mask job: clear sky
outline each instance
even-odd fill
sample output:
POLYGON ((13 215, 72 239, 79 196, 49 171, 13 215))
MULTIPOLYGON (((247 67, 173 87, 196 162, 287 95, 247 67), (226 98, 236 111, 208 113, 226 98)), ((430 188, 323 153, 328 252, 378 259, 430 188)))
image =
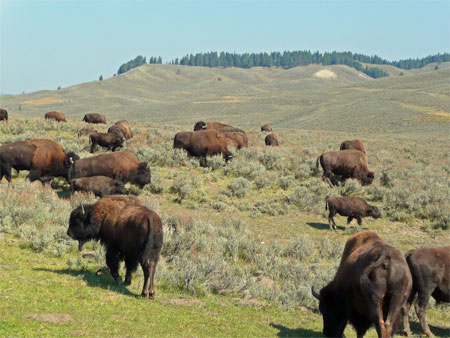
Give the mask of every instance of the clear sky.
POLYGON ((67 86, 112 76, 121 64, 140 54, 147 57, 162 56, 164 62, 192 53, 213 51, 244 52, 265 52, 291 50, 332 51, 349 51, 378 56, 391 60, 420 57, 450 51, 450 1, 419 1, 410 0, 396 1, 375 0, 341 1, 287 1, 283 0, 259 1, 190 1, 84 0, 72 1, 58 0, 0 0, 0 93, 19 93, 67 86))

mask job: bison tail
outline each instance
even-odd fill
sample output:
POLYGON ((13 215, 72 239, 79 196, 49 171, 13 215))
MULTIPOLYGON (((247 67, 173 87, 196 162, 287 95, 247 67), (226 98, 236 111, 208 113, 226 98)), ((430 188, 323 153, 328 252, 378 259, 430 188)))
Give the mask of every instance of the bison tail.
POLYGON ((328 199, 326 199, 325 208, 325 210, 328 210, 328 199))
POLYGON ((150 257, 152 248, 153 246, 153 236, 151 228, 151 221, 149 216, 147 219, 148 232, 147 239, 141 258, 141 261, 144 262, 148 261, 150 257))

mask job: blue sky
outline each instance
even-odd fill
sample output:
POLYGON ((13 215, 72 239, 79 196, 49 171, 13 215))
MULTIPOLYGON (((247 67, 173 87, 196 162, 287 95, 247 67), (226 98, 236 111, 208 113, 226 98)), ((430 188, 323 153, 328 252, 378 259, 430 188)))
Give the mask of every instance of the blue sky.
POLYGON ((68 86, 97 79, 102 74, 104 78, 112 76, 121 64, 140 54, 144 56, 162 56, 164 62, 191 53, 213 51, 246 52, 263 52, 291 50, 348 51, 380 56, 389 60, 421 57, 450 50, 450 10, 449 1, 405 1, 364 0, 354 1, 242 1, 149 1, 123 0, 119 1, 11 0, 0 0, 0 93, 19 93, 68 86))

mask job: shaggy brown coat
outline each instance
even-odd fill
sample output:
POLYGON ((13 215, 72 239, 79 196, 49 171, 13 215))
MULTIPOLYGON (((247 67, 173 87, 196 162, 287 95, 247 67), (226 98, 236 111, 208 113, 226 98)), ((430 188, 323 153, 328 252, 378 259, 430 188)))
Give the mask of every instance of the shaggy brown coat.
POLYGON ((56 111, 50 111, 52 112, 47 112, 45 115, 45 119, 51 119, 55 120, 59 122, 67 122, 65 116, 62 112, 56 111))
POLYGON ((91 145, 91 153, 94 153, 96 149, 97 144, 98 145, 114 152, 117 149, 122 147, 123 145, 124 139, 122 136, 115 133, 101 133, 95 132, 97 133, 92 133, 89 137, 91 145))
POLYGON ((93 129, 89 128, 84 128, 80 129, 77 133, 78 137, 85 136, 90 136, 92 134, 97 133, 97 131, 93 129))
POLYGON ((356 140, 347 140, 342 142, 340 146, 340 150, 353 149, 359 150, 365 154, 366 154, 366 151, 363 143, 362 140, 358 139, 354 139, 356 140))
POLYGON ((80 206, 73 210, 70 216, 69 227, 67 233, 71 238, 78 241, 80 252, 84 243, 92 239, 99 240, 106 248, 106 262, 113 278, 118 284, 122 280, 119 274, 120 261, 125 260, 126 270, 125 285, 131 285, 132 273, 140 262, 144 275, 144 283, 141 296, 153 299, 155 295, 154 276, 163 242, 163 233, 161 219, 156 213, 142 205, 137 198, 129 196, 117 196, 113 195, 102 198, 95 204, 80 206))
POLYGON ((199 157, 203 158, 205 161, 207 156, 213 156, 219 154, 223 154, 225 159, 228 160, 232 158, 232 154, 227 147, 227 138, 225 134, 214 130, 200 130, 193 132, 180 132, 175 135, 174 140, 174 149, 183 149, 187 151, 190 156, 199 157))
POLYGON ((0 108, 0 121, 2 120, 6 120, 7 122, 8 118, 8 113, 6 109, 0 108))
POLYGON ((347 322, 351 323, 357 331, 357 336, 362 337, 372 324, 374 325, 379 337, 386 338, 393 336, 400 323, 400 318, 412 286, 412 279, 407 263, 401 252, 384 242, 375 233, 364 231, 351 236, 346 244, 339 268, 333 280, 317 294, 312 287, 313 296, 319 299, 319 309, 323 317, 324 328, 322 333, 328 337, 341 337, 345 329, 347 322))
POLYGON ((278 135, 275 133, 274 133, 267 135, 265 138, 265 142, 266 146, 279 146, 279 142, 278 135))
POLYGON ((97 124, 106 124, 106 117, 102 114, 92 113, 94 114, 85 114, 84 118, 81 120, 88 123, 97 124))
POLYGON ((319 156, 316 161, 316 168, 318 169, 320 163, 324 171, 323 178, 333 188, 333 184, 331 181, 331 174, 340 175, 343 183, 349 178, 355 178, 363 185, 367 185, 371 184, 374 178, 375 174, 374 172, 369 170, 368 167, 366 157, 361 151, 353 149, 345 150, 333 152, 326 152, 319 156))
POLYGON ((127 192, 122 182, 121 181, 113 180, 112 178, 104 176, 95 176, 91 177, 86 177, 73 179, 70 183, 70 191, 72 195, 76 191, 87 192, 91 192, 95 195, 101 197, 108 195, 121 194, 126 194, 127 192))
POLYGON ((129 182, 138 186, 143 187, 151 182, 151 174, 147 162, 140 162, 133 153, 126 151, 117 151, 119 152, 109 153, 79 160, 74 162, 70 170, 69 175, 70 180, 81 177, 102 176, 106 176, 121 181, 125 183, 129 182))
POLYGON ((337 214, 348 217, 347 224, 350 224, 354 217, 360 226, 362 225, 362 217, 366 217, 370 216, 376 219, 382 216, 379 210, 376 206, 372 206, 363 199, 358 197, 333 197, 326 200, 325 210, 329 209, 329 218, 328 216, 330 230, 336 230, 336 224, 333 217, 337 214))
POLYGON ((272 127, 268 124, 266 124, 261 127, 261 131, 271 132, 272 131, 272 127))
POLYGON ((416 312, 419 319, 422 330, 427 336, 432 337, 433 335, 426 321, 426 309, 431 296, 435 299, 437 303, 442 302, 450 302, 450 246, 435 248, 424 248, 408 251, 405 256, 412 275, 413 285, 403 316, 403 323, 405 331, 411 337, 408 314, 411 306, 416 294, 418 295, 415 305, 416 312))
POLYGON ((245 147, 248 147, 248 138, 245 134, 238 132, 225 132, 222 134, 224 134, 227 140, 227 144, 228 146, 232 146, 238 149, 238 150, 245 147))
POLYGON ((126 139, 131 139, 133 136, 129 122, 127 120, 123 120, 117 122, 108 129, 108 133, 114 133, 118 135, 120 135, 126 139))

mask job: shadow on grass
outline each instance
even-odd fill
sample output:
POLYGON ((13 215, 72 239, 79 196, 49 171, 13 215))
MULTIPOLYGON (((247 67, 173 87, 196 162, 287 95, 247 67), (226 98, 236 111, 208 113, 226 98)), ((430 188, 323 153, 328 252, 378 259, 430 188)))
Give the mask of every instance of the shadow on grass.
POLYGON ((87 282, 87 286, 102 288, 106 290, 110 290, 125 295, 135 297, 140 296, 131 292, 123 285, 117 284, 112 278, 110 274, 98 275, 95 273, 87 270, 83 270, 65 269, 55 270, 44 268, 36 268, 32 270, 50 272, 62 275, 68 275, 74 277, 79 278, 87 282))
MULTIPOLYGON (((319 230, 329 230, 329 224, 327 223, 320 223, 308 222, 305 224, 309 225, 309 226, 319 230)), ((345 230, 346 228, 342 226, 337 226, 337 229, 340 230, 345 230)))
POLYGON ((280 331, 277 334, 278 337, 323 337, 322 333, 306 329, 299 328, 295 329, 291 329, 281 325, 273 323, 270 323, 270 326, 280 331))
MULTIPOLYGON (((439 327, 429 324, 428 324, 430 329, 435 336, 438 337, 449 337, 450 335, 450 328, 445 328, 439 327)), ((422 330, 420 324, 420 323, 414 321, 410 321, 410 328, 412 333, 414 337, 422 336, 426 337, 422 330)), ((402 335, 405 336, 405 334, 402 335)))

